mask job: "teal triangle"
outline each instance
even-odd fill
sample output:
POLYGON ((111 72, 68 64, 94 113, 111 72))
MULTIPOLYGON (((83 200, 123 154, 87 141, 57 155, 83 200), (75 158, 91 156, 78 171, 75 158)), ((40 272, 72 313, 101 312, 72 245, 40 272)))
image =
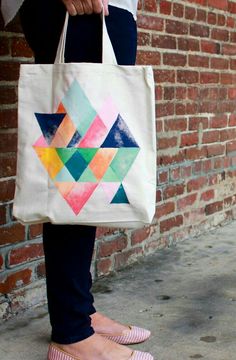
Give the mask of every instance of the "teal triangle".
POLYGON ((129 201, 127 197, 126 193, 122 184, 121 184, 117 192, 111 202, 111 204, 119 204, 124 203, 129 204, 129 201))
POLYGON ((80 154, 86 162, 88 164, 89 164, 97 152, 98 150, 98 148, 78 148, 78 150, 80 154))
POLYGON ((141 149, 136 147, 134 148, 121 148, 119 149, 110 166, 120 180, 121 181, 124 179, 135 160, 140 150, 141 149))
POLYGON ((121 180, 110 167, 109 167, 106 172, 103 178, 102 177, 102 182, 120 182, 121 180))
POLYGON ((56 148, 57 153, 64 165, 65 163, 66 165, 66 163, 72 156, 77 150, 76 148, 56 148))
POLYGON ((88 182, 97 183, 98 181, 89 167, 88 166, 82 174, 78 181, 79 182, 88 182))

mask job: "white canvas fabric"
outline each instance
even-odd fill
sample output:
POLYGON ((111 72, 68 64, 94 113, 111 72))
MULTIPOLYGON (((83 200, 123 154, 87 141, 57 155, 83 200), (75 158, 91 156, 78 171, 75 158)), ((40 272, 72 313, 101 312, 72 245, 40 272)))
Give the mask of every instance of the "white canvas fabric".
POLYGON ((23 224, 49 222, 60 224, 84 224, 97 226, 124 227, 135 228, 151 223, 155 212, 156 184, 156 146, 154 84, 152 67, 148 66, 117 66, 104 21, 103 51, 103 63, 64 63, 64 51, 67 22, 64 28, 59 47, 55 65, 22 64, 20 70, 18 120, 18 151, 16 188, 13 211, 15 217, 23 224))

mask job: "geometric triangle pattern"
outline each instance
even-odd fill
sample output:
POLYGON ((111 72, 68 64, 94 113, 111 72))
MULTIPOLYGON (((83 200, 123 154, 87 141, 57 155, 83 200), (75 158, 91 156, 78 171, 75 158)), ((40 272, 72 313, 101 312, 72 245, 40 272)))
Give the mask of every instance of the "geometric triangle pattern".
POLYGON ((56 112, 51 114, 35 113, 35 117, 42 133, 33 145, 34 149, 44 168, 60 193, 74 213, 78 215, 96 190, 99 184, 106 195, 110 204, 129 204, 128 196, 122 183, 124 180, 138 155, 140 148, 125 121, 120 114, 111 96, 105 100, 98 112, 93 107, 78 81, 74 80, 58 105, 56 112))

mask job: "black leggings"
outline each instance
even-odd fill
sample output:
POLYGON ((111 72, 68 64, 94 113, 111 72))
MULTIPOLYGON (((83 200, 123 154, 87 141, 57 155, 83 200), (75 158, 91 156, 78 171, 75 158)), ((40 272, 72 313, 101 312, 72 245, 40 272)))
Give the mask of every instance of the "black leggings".
MULTIPOLYGON (((43 227, 43 242, 45 255, 48 307, 52 329, 51 340, 61 344, 68 344, 83 340, 94 333, 91 323, 90 315, 96 311, 93 305, 94 300, 90 290, 92 283, 90 269, 95 240, 96 228, 91 226, 61 225, 53 225, 47 222, 43 227)), ((22 26, 27 40, 35 55, 35 63, 54 63, 58 42, 65 18, 65 8, 60 0, 25 0, 20 12, 22 26)), ((95 14, 72 17, 69 20, 65 56, 66 62, 101 62, 102 45, 101 47, 102 29, 100 16, 95 14)), ((110 15, 106 19, 107 27, 119 65, 131 65, 135 64, 137 41, 137 31, 136 24, 131 14, 125 10, 109 6, 110 15)))

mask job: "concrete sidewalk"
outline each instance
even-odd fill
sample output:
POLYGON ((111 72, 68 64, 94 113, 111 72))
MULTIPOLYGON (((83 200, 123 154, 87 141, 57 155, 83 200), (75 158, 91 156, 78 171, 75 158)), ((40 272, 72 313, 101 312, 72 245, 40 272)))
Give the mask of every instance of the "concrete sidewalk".
MULTIPOLYGON (((156 360, 188 360, 192 359, 215 360, 236 360, 236 222, 210 232, 206 235, 180 243, 174 248, 162 250, 112 277, 101 279, 94 284, 93 292, 95 297, 97 309, 122 322, 150 328, 153 336, 146 342, 132 347, 138 349, 151 352, 156 360)), ((0 327, 0 360, 45 360, 50 332, 50 327, 46 307, 36 309, 7 322, 0 327)))

